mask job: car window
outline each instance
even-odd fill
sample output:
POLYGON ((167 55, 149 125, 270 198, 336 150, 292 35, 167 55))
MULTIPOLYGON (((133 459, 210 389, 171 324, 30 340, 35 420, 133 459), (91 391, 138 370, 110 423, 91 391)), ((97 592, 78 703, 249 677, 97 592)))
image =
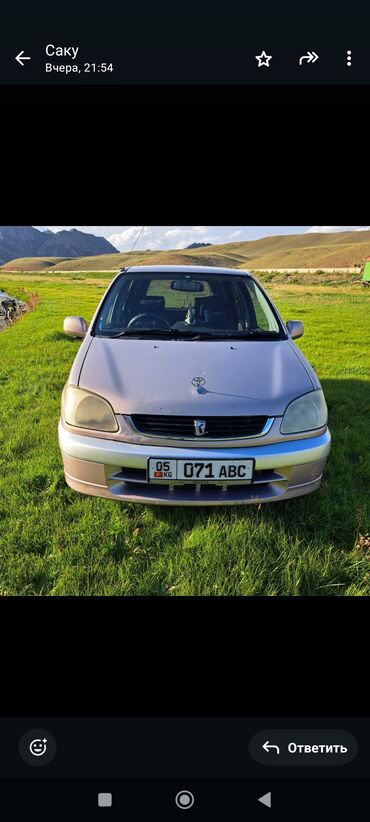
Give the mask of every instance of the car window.
POLYGON ((272 331, 277 332, 279 331, 279 327, 274 315, 263 293, 251 279, 248 283, 248 288, 254 311, 258 327, 266 331, 272 331))
POLYGON ((146 332, 169 329, 177 335, 188 333, 192 330, 210 335, 238 333, 253 335, 253 331, 282 335, 282 330, 272 308, 258 285, 250 277, 208 272, 196 272, 196 281, 194 285, 188 273, 178 272, 170 273, 165 276, 159 274, 127 272, 114 283, 103 301, 95 327, 95 332, 114 336, 141 331, 146 332), (189 280, 190 289, 184 279, 184 274, 189 280), (171 287, 177 279, 178 289, 171 287))
MULTIPOLYGON (((150 280, 146 295, 148 297, 152 297, 156 296, 160 297, 164 297, 165 303, 165 308, 180 308, 194 305, 194 296, 198 296, 197 294, 177 292, 171 289, 171 284, 175 278, 173 278, 166 280, 158 278, 150 280)), ((212 296, 213 292, 208 282, 203 282, 204 289, 202 293, 203 297, 212 296)))

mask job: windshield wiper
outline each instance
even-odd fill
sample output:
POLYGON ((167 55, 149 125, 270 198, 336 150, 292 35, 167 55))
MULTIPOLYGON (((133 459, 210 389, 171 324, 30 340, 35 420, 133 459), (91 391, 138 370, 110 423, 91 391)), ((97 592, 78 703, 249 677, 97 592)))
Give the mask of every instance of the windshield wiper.
POLYGON ((126 329, 116 334, 108 336, 112 339, 130 336, 162 336, 166 335, 179 337, 190 338, 194 340, 217 338, 218 339, 244 339, 255 336, 276 336, 276 332, 272 331, 266 331, 260 328, 256 328, 243 332, 228 332, 224 333, 216 330, 212 331, 200 330, 184 330, 168 327, 164 327, 157 329, 126 329))
MULTIPOLYGON (((122 331, 117 334, 111 336, 110 338, 118 338, 128 336, 133 336, 146 335, 144 336, 171 335, 181 337, 190 337, 194 339, 200 338, 199 332, 174 329, 170 327, 165 327, 158 329, 127 329, 122 331)), ((206 336, 214 336, 209 334, 206 336)))
POLYGON ((268 331, 263 329, 256 328, 242 332, 240 331, 215 334, 211 336, 216 336, 220 339, 246 339, 257 336, 261 337, 265 336, 269 338, 272 337, 278 336, 277 332, 273 331, 268 331))

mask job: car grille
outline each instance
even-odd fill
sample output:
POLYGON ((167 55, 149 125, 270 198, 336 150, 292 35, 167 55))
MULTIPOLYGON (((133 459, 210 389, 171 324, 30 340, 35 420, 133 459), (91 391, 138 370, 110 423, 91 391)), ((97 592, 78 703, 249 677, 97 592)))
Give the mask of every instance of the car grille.
MULTIPOLYGON (((114 472, 109 478, 112 482, 123 482, 129 485, 155 485, 157 487, 179 487, 185 485, 180 480, 173 483, 161 483, 161 486, 157 483, 148 483, 147 474, 146 469, 139 469, 126 466, 119 470, 114 472)), ((286 479, 282 472, 271 469, 261 469, 255 471, 252 485, 264 485, 275 482, 280 482, 286 479)), ((212 483, 185 483, 188 487, 197 485, 201 485, 206 488, 212 483)), ((233 482, 232 486, 246 485, 246 483, 241 483, 233 482)), ((217 485, 226 484, 218 482, 217 485)))
POLYGON ((132 415, 131 420, 136 429, 143 434, 160 437, 205 439, 209 438, 222 439, 249 437, 261 434, 268 420, 268 416, 213 416, 201 418, 206 421, 205 433, 201 436, 196 436, 194 423, 195 417, 158 415, 132 415))

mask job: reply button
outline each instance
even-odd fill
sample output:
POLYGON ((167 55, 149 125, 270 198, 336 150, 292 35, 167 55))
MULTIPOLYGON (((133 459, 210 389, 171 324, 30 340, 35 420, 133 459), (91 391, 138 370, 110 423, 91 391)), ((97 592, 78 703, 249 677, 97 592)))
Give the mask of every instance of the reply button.
POLYGON ((336 729, 308 729, 304 730, 291 729, 270 729, 259 732, 250 740, 249 751, 252 758, 263 765, 278 766, 314 765, 319 766, 325 765, 334 766, 347 764, 355 758, 358 749, 356 739, 349 732, 336 729))

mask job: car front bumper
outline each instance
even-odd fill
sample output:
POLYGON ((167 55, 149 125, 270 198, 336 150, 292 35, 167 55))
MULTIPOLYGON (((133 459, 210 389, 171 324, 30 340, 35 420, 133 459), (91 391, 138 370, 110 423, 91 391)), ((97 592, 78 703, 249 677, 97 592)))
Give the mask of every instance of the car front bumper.
POLYGON ((312 437, 253 446, 194 449, 123 442, 77 434, 68 431, 60 421, 58 431, 66 481, 70 487, 81 493, 117 500, 162 505, 207 505, 248 504, 278 501, 311 493, 319 487, 330 447, 331 439, 329 430, 312 437), (255 462, 255 474, 253 484, 182 484, 175 481, 172 485, 147 482, 147 461, 149 457, 161 459, 246 459, 253 458, 255 462))

